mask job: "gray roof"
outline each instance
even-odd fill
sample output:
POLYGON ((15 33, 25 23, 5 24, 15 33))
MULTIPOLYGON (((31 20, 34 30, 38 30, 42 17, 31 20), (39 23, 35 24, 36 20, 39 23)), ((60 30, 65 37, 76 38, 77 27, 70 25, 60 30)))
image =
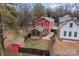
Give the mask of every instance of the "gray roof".
POLYGON ((11 40, 11 44, 20 44, 23 39, 24 41, 24 38, 22 37, 21 37, 11 40))
POLYGON ((60 17, 59 21, 60 23, 68 20, 71 19, 70 15, 66 15, 62 17, 60 17))
POLYGON ((79 26, 79 20, 75 17, 71 17, 70 15, 66 15, 66 16, 60 18, 59 21, 59 26, 65 25, 67 22, 72 21, 75 23, 77 23, 75 24, 79 26))
POLYGON ((31 30, 35 29, 41 32, 43 31, 43 27, 39 26, 37 26, 31 30))

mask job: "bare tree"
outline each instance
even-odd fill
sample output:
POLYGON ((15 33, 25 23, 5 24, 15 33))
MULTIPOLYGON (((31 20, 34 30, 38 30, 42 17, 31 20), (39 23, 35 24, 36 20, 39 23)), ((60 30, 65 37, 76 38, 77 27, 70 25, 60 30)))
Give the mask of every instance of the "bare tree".
POLYGON ((47 11, 41 3, 36 3, 34 7, 33 8, 33 14, 39 18, 42 16, 47 16, 47 11))
POLYGON ((27 28, 27 27, 29 23, 32 19, 32 17, 30 11, 30 5, 28 4, 18 4, 19 8, 20 9, 17 9, 18 14, 18 18, 20 26, 20 28, 27 28))

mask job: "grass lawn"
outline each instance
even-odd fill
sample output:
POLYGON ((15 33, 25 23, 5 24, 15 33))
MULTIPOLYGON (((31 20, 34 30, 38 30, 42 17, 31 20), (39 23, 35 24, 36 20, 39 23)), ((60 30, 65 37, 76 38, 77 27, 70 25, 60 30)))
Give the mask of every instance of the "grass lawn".
POLYGON ((50 40, 40 40, 42 39, 38 40, 33 40, 35 39, 32 40, 31 38, 30 40, 26 40, 25 43, 25 48, 33 48, 37 49, 48 50, 49 48, 50 40))

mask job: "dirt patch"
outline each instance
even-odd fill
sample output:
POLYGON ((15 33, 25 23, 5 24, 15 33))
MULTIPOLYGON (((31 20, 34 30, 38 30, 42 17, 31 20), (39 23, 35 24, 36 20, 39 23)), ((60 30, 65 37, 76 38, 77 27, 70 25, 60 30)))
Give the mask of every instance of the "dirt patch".
POLYGON ((70 41, 72 42, 66 41, 61 41, 63 40, 58 38, 60 37, 57 35, 55 37, 55 41, 53 45, 52 46, 52 55, 62 55, 60 56, 64 55, 71 56, 69 55, 73 56, 72 55, 74 56, 77 55, 75 56, 79 55, 79 41, 70 41))

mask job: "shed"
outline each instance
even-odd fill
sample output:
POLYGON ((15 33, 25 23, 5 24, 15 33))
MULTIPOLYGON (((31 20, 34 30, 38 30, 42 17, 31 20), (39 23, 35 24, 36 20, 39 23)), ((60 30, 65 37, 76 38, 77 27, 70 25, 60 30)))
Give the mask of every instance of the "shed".
POLYGON ((20 51, 19 50, 19 47, 24 47, 24 38, 20 37, 16 39, 11 41, 11 46, 10 47, 11 51, 16 52, 20 51))

